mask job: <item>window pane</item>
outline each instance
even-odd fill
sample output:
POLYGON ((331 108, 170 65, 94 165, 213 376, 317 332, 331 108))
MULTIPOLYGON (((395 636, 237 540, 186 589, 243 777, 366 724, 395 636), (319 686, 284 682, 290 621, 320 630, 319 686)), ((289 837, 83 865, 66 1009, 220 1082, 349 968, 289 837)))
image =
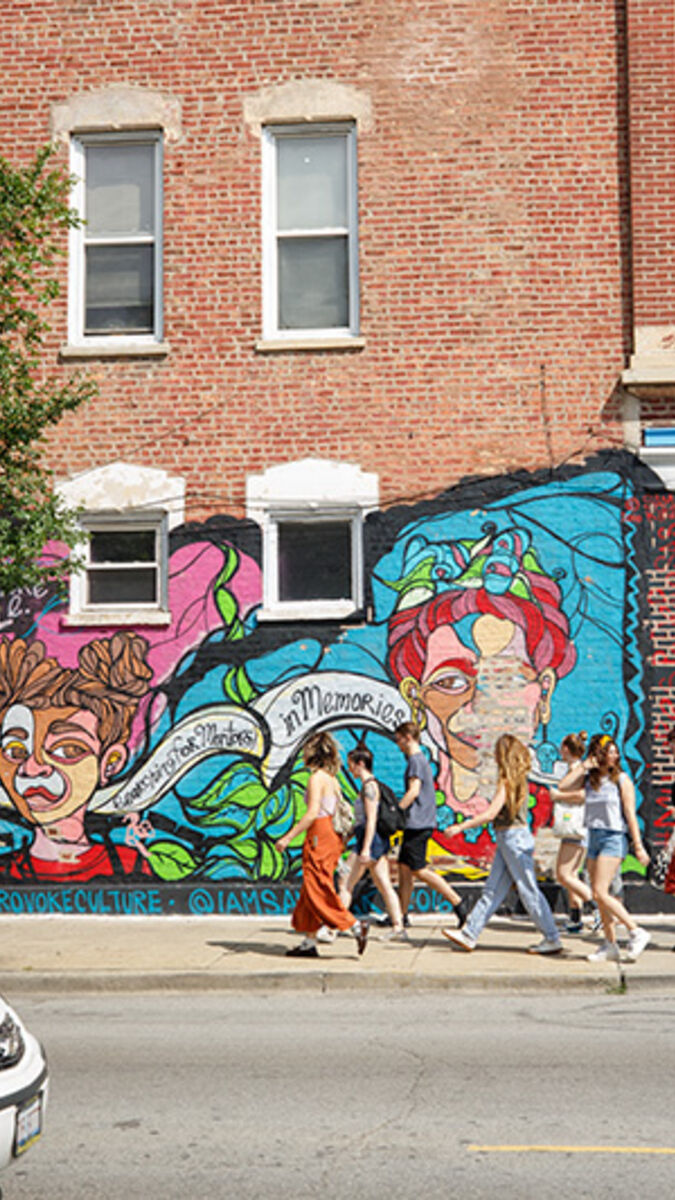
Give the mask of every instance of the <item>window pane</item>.
POLYGON ((85 236, 115 236, 133 234, 152 234, 154 230, 154 144, 111 143, 104 145, 86 147, 85 179, 86 183, 86 221, 85 236))
POLYGON ((157 571, 153 568, 133 568, 128 570, 113 570, 89 569, 88 574, 88 603, 100 605, 111 604, 155 603, 157 599, 157 571))
POLYGON ((278 275, 279 329, 348 327, 349 322, 348 273, 348 246, 346 237, 324 238, 280 239, 278 243, 278 275))
POLYGON ((154 332, 154 247, 146 245, 135 246, 90 246, 86 248, 86 295, 85 332, 154 332))
POLYGON ((346 227, 348 222, 347 177, 347 139, 341 136, 277 138, 278 229, 312 229, 330 227, 346 227))
POLYGON ((351 548, 351 524, 346 522, 278 523, 279 600, 283 601, 326 600, 350 599, 352 595, 351 548))
POLYGON ((90 537, 89 556, 92 563, 106 563, 155 562, 156 544, 155 530, 109 530, 93 531, 90 537))

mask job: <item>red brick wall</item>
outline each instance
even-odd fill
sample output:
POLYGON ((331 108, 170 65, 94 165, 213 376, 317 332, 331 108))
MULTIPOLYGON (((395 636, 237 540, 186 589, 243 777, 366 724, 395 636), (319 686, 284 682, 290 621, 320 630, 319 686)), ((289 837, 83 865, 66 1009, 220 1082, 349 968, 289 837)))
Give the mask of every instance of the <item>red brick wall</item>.
POLYGON ((675 243, 672 235, 675 219, 675 12, 670 0, 627 0, 629 34, 631 179, 634 268, 634 308, 636 326, 673 322, 675 315, 675 243))
MULTIPOLYGON (((622 268, 621 102, 622 47, 614 0, 278 0, 60 0, 15 0, 0 32, 0 111, 5 155, 23 157, 48 138, 50 106, 82 91, 122 83, 169 91, 182 103, 184 137, 165 154, 166 336, 172 351, 165 361, 95 362, 101 395, 87 410, 66 418, 51 444, 51 462, 62 476, 120 457, 187 475, 189 518, 242 508, 246 473, 310 453, 353 462, 380 472, 383 502, 438 492, 464 475, 542 466, 621 440, 613 392, 625 359, 626 321, 622 268), (255 353, 260 331, 260 144, 243 123, 243 99, 264 87, 306 77, 333 79, 370 94, 375 122, 359 139, 362 332, 366 349, 352 352, 255 353)), ((64 306, 55 315, 51 357, 66 339, 64 306)))

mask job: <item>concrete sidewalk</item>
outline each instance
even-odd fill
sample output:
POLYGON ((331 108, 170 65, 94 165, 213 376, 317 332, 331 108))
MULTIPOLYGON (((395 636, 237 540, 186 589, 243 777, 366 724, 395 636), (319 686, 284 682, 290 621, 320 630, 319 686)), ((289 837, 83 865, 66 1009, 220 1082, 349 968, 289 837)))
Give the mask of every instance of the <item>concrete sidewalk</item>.
POLYGON ((589 963, 585 957, 598 943, 598 937, 563 935, 564 955, 545 959, 526 953, 527 947, 540 939, 530 922, 495 917, 483 934, 478 948, 470 954, 454 950, 441 933, 442 924, 454 925, 454 917, 416 917, 410 931, 411 945, 389 944, 382 940, 383 931, 374 925, 365 955, 358 959, 353 938, 341 935, 333 944, 320 947, 320 959, 296 960, 285 957, 286 949, 298 942, 285 917, 217 917, 100 918, 96 917, 13 917, 0 920, 0 990, 8 997, 35 992, 229 989, 233 990, 407 988, 534 990, 635 988, 657 990, 675 987, 675 917, 654 914, 641 919, 653 934, 653 941, 636 964, 589 963))

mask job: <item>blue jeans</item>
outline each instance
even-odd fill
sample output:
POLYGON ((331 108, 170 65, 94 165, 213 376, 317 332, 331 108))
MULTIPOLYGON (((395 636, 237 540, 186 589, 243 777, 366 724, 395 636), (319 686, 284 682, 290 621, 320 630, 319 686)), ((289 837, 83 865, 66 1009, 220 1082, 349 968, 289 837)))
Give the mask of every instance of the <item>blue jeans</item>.
POLYGON ((506 898, 513 882, 516 887, 522 903, 544 937, 552 941, 559 941, 559 934, 549 904, 537 885, 533 857, 534 839, 529 829, 523 826, 513 826, 495 830, 497 847, 490 873, 480 898, 474 907, 464 927, 464 933, 476 941, 484 927, 506 898))

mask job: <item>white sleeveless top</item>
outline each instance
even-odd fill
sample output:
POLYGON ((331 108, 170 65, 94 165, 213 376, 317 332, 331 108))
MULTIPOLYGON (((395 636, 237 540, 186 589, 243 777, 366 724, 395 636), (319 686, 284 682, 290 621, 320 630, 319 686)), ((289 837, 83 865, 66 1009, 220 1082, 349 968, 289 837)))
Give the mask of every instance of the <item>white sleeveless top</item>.
POLYGON ((337 802, 339 791, 338 785, 336 781, 334 791, 330 792, 324 792, 320 799, 318 817, 333 816, 337 802))
MULTIPOLYGON (((627 826, 624 818, 618 781, 614 782, 608 777, 604 777, 600 783, 600 787, 596 790, 592 788, 587 778, 585 786, 584 826, 589 829, 600 829, 618 832, 626 832, 627 826)), ((619 778, 628 778, 623 771, 619 778)))

